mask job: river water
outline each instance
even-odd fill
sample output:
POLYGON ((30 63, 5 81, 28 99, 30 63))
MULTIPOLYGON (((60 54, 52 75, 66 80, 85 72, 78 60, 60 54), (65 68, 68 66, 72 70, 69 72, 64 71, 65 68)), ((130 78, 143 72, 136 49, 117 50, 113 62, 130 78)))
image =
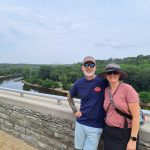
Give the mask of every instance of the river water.
POLYGON ((14 79, 10 79, 0 80, 0 87, 11 88, 11 89, 24 90, 23 86, 24 88, 24 83, 22 83, 21 78, 16 78, 14 79))
POLYGON ((1 79, 0 82, 0 87, 2 87, 9 88, 19 90, 29 91, 41 93, 51 94, 55 95, 66 96, 66 94, 61 93, 57 91, 52 90, 44 88, 31 87, 31 86, 26 85, 22 82, 22 78, 12 78, 8 79, 1 79))

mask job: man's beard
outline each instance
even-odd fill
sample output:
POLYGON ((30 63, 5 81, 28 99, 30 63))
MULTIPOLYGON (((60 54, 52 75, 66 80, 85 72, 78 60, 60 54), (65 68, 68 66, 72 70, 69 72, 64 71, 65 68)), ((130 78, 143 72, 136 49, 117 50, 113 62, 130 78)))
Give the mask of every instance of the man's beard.
POLYGON ((90 77, 94 75, 95 73, 95 71, 90 72, 90 73, 84 70, 83 72, 85 76, 90 77))

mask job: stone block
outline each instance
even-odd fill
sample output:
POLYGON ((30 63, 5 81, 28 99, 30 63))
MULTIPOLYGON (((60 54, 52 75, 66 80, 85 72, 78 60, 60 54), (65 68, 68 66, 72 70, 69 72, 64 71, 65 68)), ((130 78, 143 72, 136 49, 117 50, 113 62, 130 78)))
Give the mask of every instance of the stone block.
POLYGON ((53 150, 54 148, 53 147, 42 142, 38 141, 38 146, 40 149, 41 150, 53 150))
POLYGON ((5 113, 6 111, 6 109, 0 105, 0 111, 1 113, 5 113))
POLYGON ((18 120, 17 119, 18 125, 22 126, 26 128, 30 127, 30 122, 23 118, 18 120))
POLYGON ((40 137, 40 141, 47 144, 48 145, 50 145, 56 148, 65 149, 67 149, 67 145, 66 144, 61 142, 58 140, 57 139, 44 136, 41 135, 40 137))
POLYGON ((38 141, 36 137, 29 135, 25 135, 27 134, 20 133, 20 138, 28 143, 29 143, 35 147, 37 147, 37 145, 38 141))
POLYGON ((54 134, 54 137, 58 139, 63 142, 68 143, 73 143, 74 141, 72 137, 69 137, 65 135, 57 133, 56 131, 54 134))
POLYGON ((13 124, 6 120, 5 119, 4 124, 9 128, 13 128, 13 124))
POLYGON ((4 118, 3 119, 9 120, 9 115, 3 114, 5 113, 0 113, 0 118, 4 118))
POLYGON ((1 124, 1 130, 8 132, 9 132, 9 128, 3 124, 1 124))
POLYGON ((10 129, 10 133, 16 137, 18 138, 20 136, 19 132, 13 129, 10 129))
POLYGON ((14 130, 21 132, 21 133, 25 133, 25 128, 21 126, 17 125, 14 125, 14 130))
POLYGON ((4 119, 2 118, 0 118, 0 124, 4 124, 4 119))
POLYGON ((26 131, 26 135, 30 135, 36 137, 39 141, 40 138, 40 134, 39 133, 27 128, 26 131))

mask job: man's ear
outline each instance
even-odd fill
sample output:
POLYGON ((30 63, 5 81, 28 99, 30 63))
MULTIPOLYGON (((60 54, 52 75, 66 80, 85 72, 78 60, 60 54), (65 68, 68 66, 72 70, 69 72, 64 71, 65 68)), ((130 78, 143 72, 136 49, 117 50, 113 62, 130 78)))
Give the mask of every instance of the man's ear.
POLYGON ((81 69, 83 72, 84 70, 84 66, 82 64, 81 69))

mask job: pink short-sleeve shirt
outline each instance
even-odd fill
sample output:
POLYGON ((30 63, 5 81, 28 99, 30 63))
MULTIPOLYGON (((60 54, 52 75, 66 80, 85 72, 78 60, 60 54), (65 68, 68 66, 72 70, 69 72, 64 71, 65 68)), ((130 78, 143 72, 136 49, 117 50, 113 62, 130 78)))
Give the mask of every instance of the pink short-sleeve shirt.
MULTIPOLYGON (((113 101, 114 101, 116 107, 120 110, 128 114, 131 114, 128 107, 128 103, 132 103, 139 102, 139 98, 138 94, 131 85, 125 83, 121 83, 117 91, 113 97, 113 101)), ((105 112, 107 109, 106 118, 106 124, 110 125, 108 126, 123 128, 124 126, 124 117, 119 114, 115 111, 113 106, 110 104, 109 95, 109 88, 106 88, 105 93, 105 97, 104 106, 105 112), (108 108, 109 106, 109 110, 108 108)), ((131 120, 129 119, 127 119, 128 123, 128 127, 131 128, 132 124, 131 120)))

